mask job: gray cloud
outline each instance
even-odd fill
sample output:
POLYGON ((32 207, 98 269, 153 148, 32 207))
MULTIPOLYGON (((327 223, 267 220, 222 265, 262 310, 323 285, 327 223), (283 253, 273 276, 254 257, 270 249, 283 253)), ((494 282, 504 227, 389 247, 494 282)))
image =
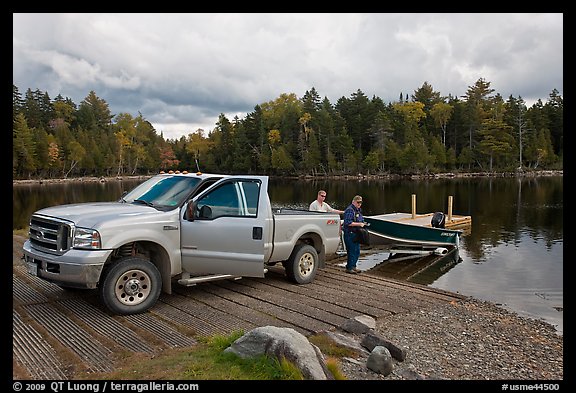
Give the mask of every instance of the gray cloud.
POLYGON ((342 96, 348 97, 360 88, 369 98, 375 95, 387 102, 397 101, 400 94, 411 94, 426 82, 443 95, 461 95, 481 77, 491 83, 491 87, 506 99, 511 95, 521 96, 529 105, 538 99, 546 100, 553 88, 563 93, 563 14, 318 14, 13 14, 13 82, 23 93, 27 89, 47 91, 52 99, 59 94, 79 104, 91 90, 108 102, 114 114, 125 112, 135 115, 139 112, 168 138, 177 138, 201 128, 211 131, 219 114, 242 117, 253 110, 255 105, 275 99, 282 93, 294 93, 300 97, 313 86, 322 97, 327 96, 333 104, 342 96))

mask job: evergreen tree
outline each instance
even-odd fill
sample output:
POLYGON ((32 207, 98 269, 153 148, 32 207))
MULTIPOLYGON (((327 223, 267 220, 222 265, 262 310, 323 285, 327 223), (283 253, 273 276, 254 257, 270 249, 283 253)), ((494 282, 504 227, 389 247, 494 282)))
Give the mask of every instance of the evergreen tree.
POLYGON ((29 88, 26 92, 25 97, 24 108, 24 112, 26 120, 28 127, 33 128, 42 128, 42 121, 44 116, 41 111, 41 104, 39 100, 42 95, 38 89, 34 92, 29 88))
POLYGON ((16 120, 16 116, 19 114, 24 112, 24 101, 20 92, 17 86, 13 84, 13 122, 17 121, 16 120))
POLYGON ((558 90, 554 89, 549 96, 549 98, 544 106, 544 110, 545 114, 548 119, 548 126, 555 154, 561 156, 563 153, 563 99, 559 94, 558 90))
POLYGON ((79 107, 77 117, 80 126, 89 131, 97 129, 104 130, 111 130, 112 119, 114 118, 106 101, 98 97, 94 91, 90 91, 86 98, 81 103, 79 107))
POLYGON ((36 169, 35 160, 35 142, 34 142, 32 129, 29 128, 24 114, 20 113, 16 117, 13 128, 13 176, 28 178, 33 174, 36 169))
POLYGON ((489 87, 491 83, 486 81, 481 77, 474 85, 469 87, 464 97, 466 104, 466 117, 469 138, 468 145, 473 152, 477 142, 476 133, 483 123, 489 116, 492 100, 492 94, 495 90, 489 87))

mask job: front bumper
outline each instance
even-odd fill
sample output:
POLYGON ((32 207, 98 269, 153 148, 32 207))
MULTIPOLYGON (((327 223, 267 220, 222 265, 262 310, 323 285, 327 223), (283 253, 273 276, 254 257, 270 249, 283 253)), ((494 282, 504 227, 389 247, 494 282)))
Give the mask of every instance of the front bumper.
POLYGON ((110 250, 78 250, 72 249, 61 255, 55 255, 39 251, 32 248, 30 242, 26 241, 23 246, 24 257, 24 261, 29 273, 50 282, 67 287, 85 288, 92 289, 96 288, 99 281, 101 273, 105 263, 112 251, 110 250))

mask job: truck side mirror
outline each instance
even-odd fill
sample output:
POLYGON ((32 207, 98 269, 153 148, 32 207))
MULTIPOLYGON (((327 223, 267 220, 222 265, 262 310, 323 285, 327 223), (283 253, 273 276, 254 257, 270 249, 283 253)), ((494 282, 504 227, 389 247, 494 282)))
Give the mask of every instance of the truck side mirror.
POLYGON ((195 203, 191 200, 190 200, 187 206, 186 211, 184 218, 188 221, 194 221, 194 219, 195 203))

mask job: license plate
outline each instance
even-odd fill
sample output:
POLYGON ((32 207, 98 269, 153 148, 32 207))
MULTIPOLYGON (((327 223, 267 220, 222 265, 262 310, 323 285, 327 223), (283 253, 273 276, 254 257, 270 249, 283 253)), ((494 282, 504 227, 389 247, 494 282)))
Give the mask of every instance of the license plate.
POLYGON ((38 265, 35 263, 27 262, 27 269, 28 273, 32 275, 37 276, 38 265))

